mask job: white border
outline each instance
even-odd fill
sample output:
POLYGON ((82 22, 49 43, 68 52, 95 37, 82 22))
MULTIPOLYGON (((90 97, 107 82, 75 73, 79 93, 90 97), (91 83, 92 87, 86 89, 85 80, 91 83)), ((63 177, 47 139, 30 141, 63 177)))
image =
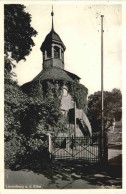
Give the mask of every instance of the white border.
POLYGON ((97 193, 101 194, 104 193, 117 194, 126 193, 126 184, 124 184, 126 181, 126 159, 125 161, 126 155, 126 133, 124 129, 126 128, 125 120, 126 116, 126 88, 125 90, 126 77, 125 73, 126 73, 126 44, 126 2, 124 1, 106 0, 108 1, 82 1, 84 0, 78 1, 70 1, 72 0, 66 1, 62 0, 58 1, 41 1, 35 1, 33 0, 29 1, 23 0, 25 1, 18 1, 14 0, 14 1, 9 0, 3 1, 5 0, 1 0, 0 3, 0 60, 0 111, 0 154, 1 152, 0 161, 0 193, 4 194, 5 193, 14 193, 12 194, 19 193, 57 193, 59 194, 59 192, 64 194, 70 193, 72 194, 83 193, 87 194, 88 193, 92 194, 97 193), (48 189, 36 189, 32 190, 24 189, 21 190, 17 189, 4 189, 4 58, 4 17, 3 8, 4 4, 25 4, 23 5, 32 4, 41 4, 39 5, 47 4, 45 5, 52 4, 81 4, 121 4, 123 8, 123 49, 123 79, 123 129, 123 189, 89 189, 91 190, 85 189, 62 189, 64 190, 58 189, 52 189, 54 190, 48 189))

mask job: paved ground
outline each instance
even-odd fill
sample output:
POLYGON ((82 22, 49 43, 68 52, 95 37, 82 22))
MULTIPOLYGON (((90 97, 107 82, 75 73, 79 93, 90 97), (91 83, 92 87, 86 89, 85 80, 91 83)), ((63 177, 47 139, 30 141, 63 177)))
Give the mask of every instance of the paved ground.
POLYGON ((60 162, 56 164, 52 164, 50 167, 41 169, 39 168, 34 167, 32 170, 28 170, 24 169, 24 170, 13 171, 9 169, 5 169, 5 188, 9 189, 10 188, 17 188, 22 189, 20 188, 39 189, 89 189, 110 188, 108 189, 117 188, 121 188, 122 183, 121 160, 121 150, 112 148, 108 151, 109 165, 108 167, 101 170, 98 165, 94 167, 93 165, 89 166, 85 164, 81 163, 76 163, 70 162, 69 164, 67 163, 62 163, 60 162))
POLYGON ((117 165, 118 166, 122 164, 122 150, 118 150, 117 148, 117 150, 113 149, 109 149, 108 152, 108 161, 110 165, 117 165))
MULTIPOLYGON (((99 172, 95 172, 87 174, 87 172, 81 171, 81 173, 78 169, 78 173, 75 169, 64 168, 61 173, 58 169, 57 173, 53 172, 49 172, 49 175, 47 176, 40 173, 41 174, 36 173, 32 171, 28 172, 26 170, 16 171, 6 170, 6 181, 5 188, 23 188, 50 189, 89 189, 108 188, 121 188, 121 177, 116 174, 114 175, 105 171, 99 172)), ((82 167, 80 167, 81 169, 82 171, 82 167)))

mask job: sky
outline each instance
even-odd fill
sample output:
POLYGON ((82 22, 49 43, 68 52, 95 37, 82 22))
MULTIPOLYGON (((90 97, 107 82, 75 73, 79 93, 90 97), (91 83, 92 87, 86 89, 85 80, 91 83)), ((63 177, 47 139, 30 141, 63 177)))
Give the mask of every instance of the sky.
MULTIPOLYGON (((101 19, 100 14, 104 15, 104 90, 110 91, 114 88, 122 89, 122 34, 122 10, 121 5, 101 4, 96 5, 88 4, 66 4, 65 2, 62 4, 54 4, 53 8, 54 10, 54 29, 58 34, 62 40, 66 47, 65 56, 65 70, 69 71, 76 74, 81 78, 80 83, 84 85, 88 88, 89 94, 91 94, 97 91, 101 90, 101 19)), ((32 80, 42 69, 42 54, 40 50, 41 45, 44 40, 46 36, 51 30, 51 14, 52 4, 27 4, 25 10, 31 14, 32 20, 31 24, 38 33, 38 35, 34 38, 35 45, 32 50, 29 56, 26 57, 26 61, 20 61, 14 71, 17 75, 17 79, 20 86, 21 85, 32 80)))

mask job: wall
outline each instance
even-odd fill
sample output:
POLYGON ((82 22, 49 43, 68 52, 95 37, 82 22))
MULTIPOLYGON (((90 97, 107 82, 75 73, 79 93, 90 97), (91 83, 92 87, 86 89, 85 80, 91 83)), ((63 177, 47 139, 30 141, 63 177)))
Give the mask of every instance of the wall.
POLYGON ((51 67, 58 67, 64 69, 64 65, 61 59, 57 58, 53 59, 52 57, 52 59, 48 59, 43 62, 43 69, 45 69, 51 67))

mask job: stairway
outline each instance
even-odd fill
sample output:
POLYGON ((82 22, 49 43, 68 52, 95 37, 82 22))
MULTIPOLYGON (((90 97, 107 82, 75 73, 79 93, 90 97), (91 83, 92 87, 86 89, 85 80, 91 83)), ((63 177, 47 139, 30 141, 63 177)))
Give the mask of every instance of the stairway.
POLYGON ((77 122, 81 131, 84 136, 86 135, 90 135, 89 131, 86 125, 85 124, 84 120, 80 119, 77 119, 77 122))
POLYGON ((92 136, 92 129, 89 121, 86 115, 82 109, 76 109, 76 111, 73 107, 72 109, 69 109, 68 116, 69 119, 69 123, 74 124, 75 122, 75 116, 76 118, 77 124, 78 124, 80 129, 83 134, 83 135, 90 134, 88 135, 92 136))
POLYGON ((78 121, 79 125, 79 126, 83 134, 84 135, 88 135, 86 134, 92 135, 92 129, 89 121, 86 115, 82 109, 76 109, 76 118, 79 122, 78 121))

